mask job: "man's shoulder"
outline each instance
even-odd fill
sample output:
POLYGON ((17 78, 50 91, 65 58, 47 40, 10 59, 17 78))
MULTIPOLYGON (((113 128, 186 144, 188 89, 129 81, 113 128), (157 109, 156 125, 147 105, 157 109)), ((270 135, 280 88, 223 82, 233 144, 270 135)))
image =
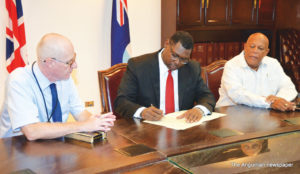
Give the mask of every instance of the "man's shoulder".
POLYGON ((131 66, 146 66, 150 64, 148 63, 153 63, 154 61, 158 61, 158 51, 156 52, 150 53, 142 55, 135 57, 132 58, 128 60, 128 65, 131 66))
POLYGON ((234 68, 242 67, 246 66, 246 62, 242 51, 241 53, 235 56, 227 61, 224 68, 229 67, 236 67, 234 68))
POLYGON ((190 62, 186 65, 189 67, 193 69, 199 69, 200 67, 200 63, 194 60, 190 60, 190 62))
POLYGON ((191 75, 195 74, 199 74, 201 71, 200 63, 196 61, 192 60, 190 60, 188 64, 185 65, 178 69, 179 71, 179 73, 186 72, 187 72, 191 75))
POLYGON ((10 82, 14 82, 25 83, 27 82, 28 78, 30 78, 29 68, 31 67, 27 66, 24 66, 26 67, 20 67, 16 69, 11 73, 10 73, 8 77, 10 82))
POLYGON ((270 64, 274 64, 272 65, 276 64, 280 64, 278 60, 275 58, 267 56, 265 56, 262 61, 264 62, 262 63, 265 63, 269 65, 270 64))
POLYGON ((20 67, 16 68, 13 72, 10 73, 10 76, 16 76, 20 74, 24 74, 28 72, 28 68, 30 67, 26 66, 24 67, 20 67))

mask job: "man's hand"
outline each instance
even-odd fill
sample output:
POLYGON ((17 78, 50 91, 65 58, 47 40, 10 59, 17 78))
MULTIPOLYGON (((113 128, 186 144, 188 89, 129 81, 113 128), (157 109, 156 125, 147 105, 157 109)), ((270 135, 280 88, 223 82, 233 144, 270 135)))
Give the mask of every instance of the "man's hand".
POLYGON ((284 112, 285 111, 294 111, 295 109, 295 103, 291 102, 288 101, 282 98, 274 96, 275 95, 271 95, 267 97, 266 100, 269 104, 270 103, 272 104, 270 105, 272 109, 279 110, 284 112))
POLYGON ((160 120, 163 116, 163 111, 151 105, 151 106, 147 108, 142 111, 141 116, 143 119, 152 121, 156 121, 160 120))
POLYGON ((272 103, 277 99, 279 98, 273 95, 269 95, 266 99, 266 102, 271 104, 272 103))
POLYGON ((189 123, 191 123, 199 121, 202 117, 204 113, 203 112, 201 109, 194 107, 196 108, 193 108, 189 110, 183 114, 177 117, 177 119, 179 119, 186 118, 186 122, 189 123))
POLYGON ((94 131, 98 130, 106 132, 110 130, 111 130, 111 128, 114 124, 115 119, 116 121, 116 116, 111 112, 109 113, 108 113, 100 115, 92 115, 85 121, 84 131, 94 131))
POLYGON ((98 130, 106 132, 110 130, 113 125, 116 118, 112 113, 109 113, 101 115, 93 115, 88 112, 88 111, 84 111, 77 117, 80 117, 80 121, 62 123, 62 122, 49 123, 47 122, 39 122, 31 124, 28 124, 22 127, 21 130, 28 140, 33 141, 31 140, 42 139, 50 139, 60 137, 65 135, 68 134, 76 132, 85 132, 98 131, 98 130))

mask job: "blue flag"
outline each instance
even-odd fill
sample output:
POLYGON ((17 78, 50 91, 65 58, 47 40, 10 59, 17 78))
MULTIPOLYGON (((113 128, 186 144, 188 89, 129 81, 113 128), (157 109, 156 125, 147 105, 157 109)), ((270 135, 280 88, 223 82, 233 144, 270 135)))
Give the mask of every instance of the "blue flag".
POLYGON ((127 62, 130 57, 131 48, 130 47, 130 43, 129 24, 127 12, 128 11, 127 4, 127 0, 113 0, 112 14, 111 33, 111 65, 114 65, 120 63, 127 63, 127 62))

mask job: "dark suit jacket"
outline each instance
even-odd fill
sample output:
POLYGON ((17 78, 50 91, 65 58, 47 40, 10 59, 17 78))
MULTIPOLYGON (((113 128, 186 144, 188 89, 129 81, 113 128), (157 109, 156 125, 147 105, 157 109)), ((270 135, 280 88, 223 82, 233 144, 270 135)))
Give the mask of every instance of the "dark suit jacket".
MULTIPOLYGON (((115 114, 125 117, 132 117, 138 108, 143 107, 141 106, 148 107, 152 104, 159 109, 160 103, 160 80, 159 73, 158 52, 154 52, 156 53, 152 53, 129 59, 127 69, 122 79, 118 90, 118 94, 116 99, 114 103, 114 110, 115 114)), ((178 82, 179 104, 179 109, 184 110, 191 109, 195 104, 199 104, 204 106, 211 111, 212 111, 215 105, 215 100, 213 95, 207 87, 201 77, 201 71, 200 64, 195 61, 192 61, 178 69, 178 82)))

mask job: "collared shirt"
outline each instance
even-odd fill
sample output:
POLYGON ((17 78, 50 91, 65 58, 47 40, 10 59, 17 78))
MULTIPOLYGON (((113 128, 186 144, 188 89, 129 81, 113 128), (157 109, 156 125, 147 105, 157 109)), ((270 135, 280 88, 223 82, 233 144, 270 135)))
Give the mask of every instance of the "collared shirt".
POLYGON ((217 107, 240 104, 256 107, 269 108, 271 104, 266 102, 266 98, 270 95, 274 95, 285 99, 289 101, 293 100, 297 96, 297 92, 294 85, 289 77, 284 73, 283 69, 280 64, 276 59, 266 56, 262 59, 261 63, 256 71, 249 67, 246 61, 244 56, 244 52, 243 52, 227 62, 225 66, 221 82, 221 88, 219 89, 220 97, 215 107, 217 107))
MULTIPOLYGON (((164 50, 163 48, 158 54, 159 69, 160 81, 160 108, 165 114, 165 101, 166 87, 166 83, 168 75, 168 68, 163 61, 162 57, 162 53, 164 50)), ((178 95, 179 97, 178 86, 178 69, 174 70, 173 70, 171 74, 172 74, 174 85, 174 96, 175 108, 175 112, 179 111, 179 100, 178 95)), ((210 112, 205 106, 199 105, 194 106, 202 110, 205 115, 210 114, 210 112)), ((134 117, 137 118, 141 118, 141 113, 145 108, 146 107, 141 107, 135 112, 134 117)))
MULTIPOLYGON (((166 113, 165 110, 165 101, 166 87, 166 83, 168 75, 168 68, 163 61, 162 57, 161 55, 164 49, 163 49, 159 52, 158 56, 159 62, 159 66, 160 84, 160 109, 164 112, 162 113, 166 113)), ((174 96, 175 112, 180 110, 179 109, 178 88, 178 69, 171 71, 172 76, 174 84, 174 96)))
MULTIPOLYGON (((20 128, 26 125, 39 122, 47 122, 47 117, 45 105, 46 105, 48 112, 48 116, 50 117, 52 110, 52 97, 50 87, 51 82, 43 75, 39 68, 37 64, 33 66, 33 73, 32 70, 32 66, 27 66, 23 68, 19 68, 13 71, 9 76, 6 88, 7 90, 3 107, 1 112, 0 123, 0 137, 7 137, 14 136, 22 134, 20 128), (40 91, 37 83, 33 75, 34 71, 34 73, 43 93, 45 100, 45 104, 44 102, 41 91, 40 91)), ((67 119, 70 112, 77 120, 77 116, 84 110, 83 104, 80 99, 73 81, 70 77, 68 80, 55 81, 57 89, 58 97, 60 102, 62 113, 62 120, 64 123, 67 119)))

